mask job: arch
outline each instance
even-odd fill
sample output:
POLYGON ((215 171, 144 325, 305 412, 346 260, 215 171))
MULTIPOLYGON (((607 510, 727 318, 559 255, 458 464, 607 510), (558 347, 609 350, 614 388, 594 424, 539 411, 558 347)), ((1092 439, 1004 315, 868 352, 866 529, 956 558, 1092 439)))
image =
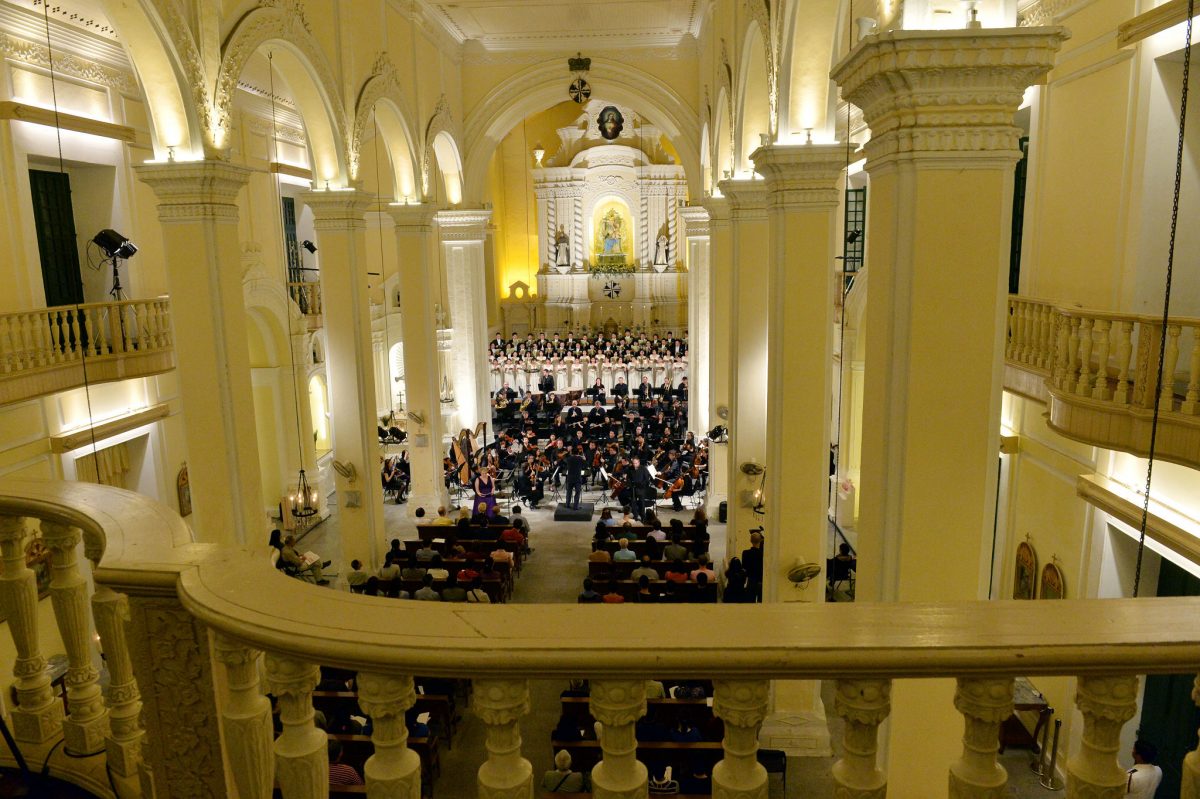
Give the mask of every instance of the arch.
MULTIPOLYGON (((489 160, 503 137, 524 119, 559 103, 564 97, 561 61, 555 59, 534 65, 511 76, 488 92, 467 117, 465 128, 466 156, 464 193, 474 202, 485 195, 489 160)), ((670 138, 680 156, 692 196, 701 197, 699 144, 696 138, 697 111, 669 86, 655 76, 633 67, 604 59, 593 58, 588 80, 603 87, 605 98, 635 108, 670 138)))
POLYGON ((447 201, 452 205, 457 205, 462 201, 463 193, 463 184, 462 180, 463 170, 461 158, 459 154, 458 147, 448 130, 443 130, 434 135, 429 144, 428 150, 437 166, 442 178, 447 201))
POLYGON ((155 4, 147 0, 124 2, 117 0, 101 0, 103 12, 116 31, 135 70, 148 109, 156 159, 176 158, 183 160, 203 158, 210 117, 210 107, 203 64, 189 28, 174 3, 155 4))
POLYGON ((713 176, 713 163, 709 129, 709 122, 706 121, 702 126, 700 152, 701 183, 705 194, 710 194, 714 185, 713 176))
POLYGON ((417 198, 419 194, 416 178, 416 152, 409 122, 414 117, 410 106, 400 86, 395 68, 385 54, 381 54, 370 77, 366 80, 358 96, 349 146, 350 177, 357 179, 362 145, 368 129, 374 122, 387 150, 393 172, 394 200, 417 198))
POLYGON ((837 94, 829 77, 830 70, 838 58, 838 41, 845 42, 846 0, 807 0, 802 11, 799 4, 789 4, 781 29, 781 39, 787 44, 781 49, 779 75, 779 132, 782 140, 791 135, 801 135, 811 127, 816 141, 830 141, 837 138, 833 128, 837 94))
POLYGON ((714 189, 720 181, 732 176, 734 159, 733 115, 729 97, 723 86, 718 96, 716 119, 716 134, 712 143, 713 156, 712 161, 714 165, 713 185, 714 189))
POLYGON ((261 6, 249 12, 237 22, 225 42, 213 100, 212 138, 218 148, 225 149, 228 145, 233 101, 238 81, 251 55, 265 45, 273 45, 274 64, 291 89, 304 124, 312 159, 314 181, 338 188, 347 187, 350 181, 344 107, 329 63, 312 33, 301 6, 297 4, 282 4, 278 6, 261 6))
POLYGON ((318 372, 311 375, 308 381, 309 408, 314 437, 315 448, 319 453, 331 449, 330 424, 329 417, 327 388, 325 378, 323 373, 318 372))
POLYGON ((760 133, 772 137, 769 95, 770 93, 768 60, 761 33, 757 22, 751 21, 746 30, 738 74, 738 97, 735 112, 735 151, 732 167, 735 177, 744 177, 753 173, 754 169, 749 155, 761 145, 760 133))

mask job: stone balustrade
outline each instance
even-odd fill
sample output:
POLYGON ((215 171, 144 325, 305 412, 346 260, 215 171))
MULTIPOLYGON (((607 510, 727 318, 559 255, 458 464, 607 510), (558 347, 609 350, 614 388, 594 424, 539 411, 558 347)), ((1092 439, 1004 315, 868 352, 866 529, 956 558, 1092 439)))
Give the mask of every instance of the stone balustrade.
POLYGON ((323 313, 321 284, 315 281, 309 282, 288 282, 288 294, 297 305, 308 321, 310 330, 321 326, 321 318, 323 313))
POLYGON ((174 368, 173 345, 169 298, 159 298, 83 304, 4 314, 0 314, 0 403, 20 400, 77 387, 83 384, 84 366, 89 382, 100 382, 159 373, 174 368))
MULTIPOLYGON (((1136 709, 1139 674, 1194 672, 1200 662, 1200 598, 875 604, 714 606, 606 607, 579 605, 478 606, 396 601, 318 589, 275 572, 267 558, 242 548, 191 544, 187 529, 175 514, 141 495, 90 484, 0 480, 0 590, 18 651, 16 729, 22 740, 52 736, 69 723, 79 727, 67 740, 104 741, 109 760, 137 767, 142 785, 121 781, 120 796, 190 797, 231 795, 267 799, 276 785, 286 799, 327 796, 326 736, 313 726, 312 694, 320 663, 359 671, 359 705, 372 719, 374 752, 364 768, 369 794, 417 799, 421 794, 421 763, 408 746, 403 714, 414 704, 413 675, 473 679, 473 709, 487 730, 477 778, 479 798, 533 797, 532 769, 522 753, 520 720, 529 710, 529 680, 583 677, 592 680, 591 712, 600 725, 601 762, 593 771, 594 796, 607 799, 647 797, 647 768, 638 761, 634 725, 646 711, 645 678, 713 679, 714 711, 725 723, 724 757, 712 771, 716 793, 740 799, 765 799, 768 779, 755 757, 771 679, 836 680, 834 712, 845 719, 845 755, 831 770, 840 797, 883 797, 888 781, 876 762, 878 728, 889 716, 892 681, 955 676, 954 704, 964 722, 963 754, 932 778, 950 783, 951 796, 980 799, 1004 794, 1007 777, 996 757, 998 727, 1012 711, 1014 676, 1067 674, 1077 678, 1077 704, 1085 728, 1079 748, 1064 761, 1069 796, 1120 796, 1122 772, 1117 760, 1120 730, 1136 709), (35 524, 47 531, 53 554, 55 609, 71 658, 71 715, 65 721, 42 676, 34 587, 19 552, 35 524), (105 707, 94 703, 94 674, 78 649, 87 621, 71 547, 81 538, 98 587, 92 603, 112 679, 105 707), (267 691, 277 698, 282 733, 273 740, 267 691), (662 634, 663 629, 703 629, 704 643, 662 634), (138 702, 145 733, 135 725, 138 702)), ((1184 760, 1186 799, 1200 799, 1200 759, 1193 753, 1184 760)))
POLYGON ((1039 300, 1010 295, 1006 352, 1005 388, 1049 404, 1051 426, 1063 435, 1101 446, 1145 455, 1148 449, 1150 424, 1155 402, 1160 346, 1165 335, 1162 388, 1158 393, 1161 426, 1156 453, 1161 458, 1200 468, 1200 319, 1171 317, 1164 329, 1161 317, 1061 307, 1039 300))

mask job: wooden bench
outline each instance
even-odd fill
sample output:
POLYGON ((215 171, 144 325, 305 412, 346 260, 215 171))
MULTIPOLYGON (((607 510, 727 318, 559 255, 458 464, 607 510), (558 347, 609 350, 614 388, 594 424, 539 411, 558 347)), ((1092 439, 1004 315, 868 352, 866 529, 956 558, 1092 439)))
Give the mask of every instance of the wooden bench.
MULTIPOLYGON (((638 561, 599 562, 588 561, 588 573, 593 580, 600 579, 613 579, 628 580, 634 570, 644 565, 654 568, 658 572, 660 579, 664 578, 667 571, 674 566, 674 561, 654 560, 644 564, 638 561)), ((689 573, 699 567, 699 563, 693 560, 683 561, 683 566, 689 573)))

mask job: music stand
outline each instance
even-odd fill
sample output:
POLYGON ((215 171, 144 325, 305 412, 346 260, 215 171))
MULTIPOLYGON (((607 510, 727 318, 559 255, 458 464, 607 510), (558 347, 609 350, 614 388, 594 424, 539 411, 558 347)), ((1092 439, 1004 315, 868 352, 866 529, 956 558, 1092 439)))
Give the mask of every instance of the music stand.
POLYGON ((602 481, 602 485, 600 491, 601 501, 599 507, 601 510, 610 507, 614 504, 611 498, 609 488, 611 476, 602 465, 598 470, 602 481))

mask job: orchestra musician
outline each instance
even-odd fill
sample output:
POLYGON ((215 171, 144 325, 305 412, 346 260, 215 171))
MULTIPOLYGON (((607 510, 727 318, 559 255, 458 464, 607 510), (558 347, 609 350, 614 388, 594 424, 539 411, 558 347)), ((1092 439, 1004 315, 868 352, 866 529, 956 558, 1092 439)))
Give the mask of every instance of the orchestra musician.
POLYGON ((552 393, 555 389, 555 380, 549 369, 543 369, 542 376, 538 382, 538 390, 544 394, 552 393))

